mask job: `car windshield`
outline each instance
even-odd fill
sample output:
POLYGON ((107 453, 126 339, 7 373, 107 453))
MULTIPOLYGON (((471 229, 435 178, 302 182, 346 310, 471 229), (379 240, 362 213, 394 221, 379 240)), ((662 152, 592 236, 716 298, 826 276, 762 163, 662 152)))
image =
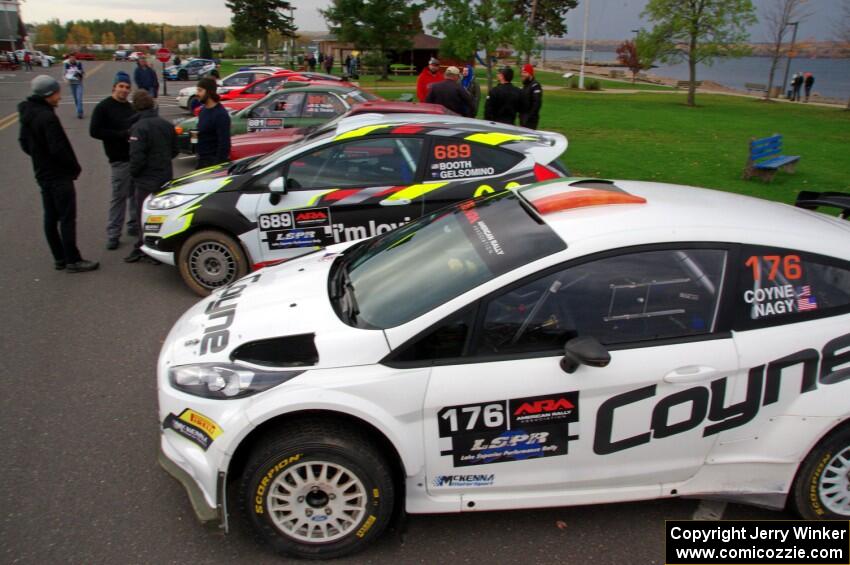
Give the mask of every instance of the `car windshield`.
MULTIPOLYGON (((345 93, 345 97, 351 99, 355 102, 359 103, 363 102, 377 100, 381 98, 367 91, 354 89, 345 93)), ((352 102, 348 100, 350 106, 352 102)))
POLYGON ((329 278, 329 294, 341 319, 353 326, 384 329, 403 324, 486 282, 521 266, 566 248, 566 244, 546 223, 542 222, 516 194, 507 190, 484 199, 467 201, 433 213, 386 234, 363 242, 349 249, 335 264, 329 278))

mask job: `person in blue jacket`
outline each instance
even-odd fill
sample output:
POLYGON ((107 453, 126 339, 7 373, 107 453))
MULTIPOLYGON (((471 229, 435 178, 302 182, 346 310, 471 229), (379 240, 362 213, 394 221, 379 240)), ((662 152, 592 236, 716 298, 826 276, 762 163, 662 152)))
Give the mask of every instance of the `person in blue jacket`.
POLYGON ((140 56, 138 60, 138 65, 134 72, 134 81, 138 89, 142 89, 148 91, 153 98, 157 98, 159 86, 157 74, 155 70, 149 65, 145 57, 140 56))
POLYGON ((196 149, 198 156, 197 169, 209 167, 229 160, 229 156, 231 144, 230 133, 230 116, 228 112, 219 102, 220 98, 217 92, 217 84, 215 80, 206 76, 197 82, 197 95, 202 105, 197 124, 198 134, 196 149))

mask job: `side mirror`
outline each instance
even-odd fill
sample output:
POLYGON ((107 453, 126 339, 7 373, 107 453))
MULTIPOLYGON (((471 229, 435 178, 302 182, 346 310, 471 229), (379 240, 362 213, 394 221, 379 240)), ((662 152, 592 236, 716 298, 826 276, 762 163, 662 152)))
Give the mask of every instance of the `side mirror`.
POLYGON ((561 368, 567 373, 574 373, 581 364, 593 367, 604 367, 609 364, 611 358, 609 353, 605 348, 596 338, 589 336, 583 336, 574 338, 568 341, 565 346, 565 353, 560 363, 561 368))
POLYGON ((268 187, 271 193, 284 194, 287 192, 287 178, 280 176, 282 177, 277 177, 270 182, 268 187))

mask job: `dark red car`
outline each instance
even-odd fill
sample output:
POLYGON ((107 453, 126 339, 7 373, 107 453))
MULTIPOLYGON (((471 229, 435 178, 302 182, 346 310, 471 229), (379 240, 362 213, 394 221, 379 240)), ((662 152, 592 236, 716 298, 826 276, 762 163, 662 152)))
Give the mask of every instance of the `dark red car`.
MULTIPOLYGON (((247 157, 264 154, 300 140, 314 128, 294 128, 272 131, 254 132, 234 136, 231 141, 230 159, 235 160, 247 157)), ((439 104, 418 103, 382 100, 378 100, 355 104, 351 109, 338 119, 358 114, 371 113, 380 113, 384 114, 403 113, 438 114, 456 115, 451 111, 439 104)))

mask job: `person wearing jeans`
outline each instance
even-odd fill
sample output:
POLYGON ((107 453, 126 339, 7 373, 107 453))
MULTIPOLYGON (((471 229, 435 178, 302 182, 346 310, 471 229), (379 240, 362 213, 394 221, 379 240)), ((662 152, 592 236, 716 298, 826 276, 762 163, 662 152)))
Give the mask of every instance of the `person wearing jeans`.
POLYGON ((80 120, 84 117, 83 106, 83 78, 85 73, 83 69, 82 63, 76 60, 75 54, 71 53, 64 64, 64 75, 65 81, 69 84, 75 103, 77 116, 80 120))
POLYGON ((118 248, 125 218, 127 218, 127 230, 129 236, 138 236, 139 228, 129 164, 129 143, 130 129, 137 117, 128 99, 131 88, 129 74, 120 70, 114 77, 111 95, 99 102, 92 113, 90 127, 90 134, 93 138, 101 140, 111 168, 111 198, 107 226, 107 250, 113 250, 118 248))
POLYGON ((76 196, 73 183, 79 176, 81 168, 66 134, 55 112, 61 98, 59 82, 47 75, 40 75, 31 80, 32 95, 18 105, 20 126, 19 141, 22 150, 31 158, 37 182, 41 190, 43 209, 43 229, 54 260, 54 269, 72 273, 86 272, 98 269, 99 263, 82 259, 76 244, 76 196))

